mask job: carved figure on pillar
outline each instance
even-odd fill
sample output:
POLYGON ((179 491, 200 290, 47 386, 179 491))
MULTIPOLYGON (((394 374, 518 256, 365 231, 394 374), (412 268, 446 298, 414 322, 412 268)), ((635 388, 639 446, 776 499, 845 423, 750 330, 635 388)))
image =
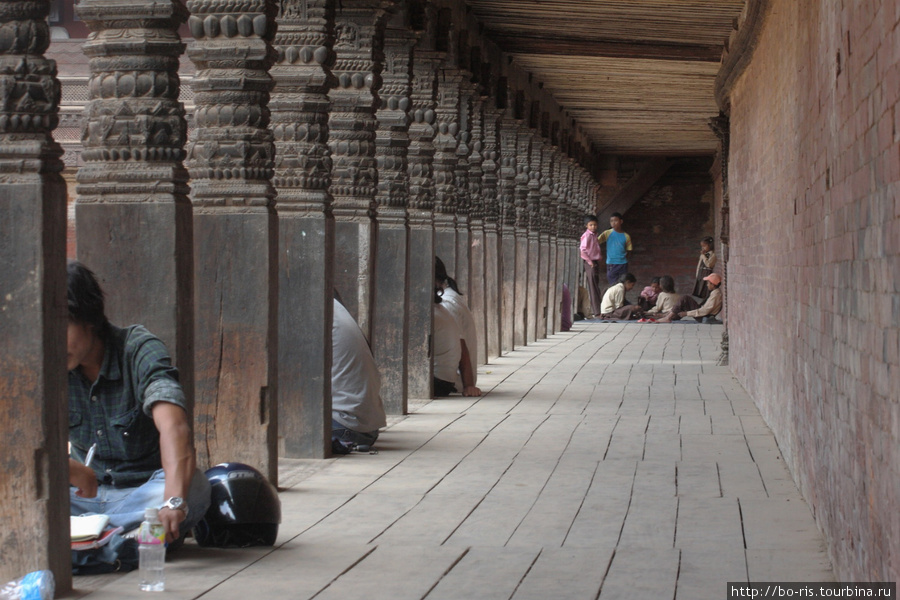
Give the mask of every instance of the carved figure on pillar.
POLYGON ((275 82, 269 105, 276 150, 274 182, 277 192, 279 278, 278 409, 280 452, 291 458, 318 458, 327 456, 331 450, 331 384, 334 236, 332 201, 329 191, 332 163, 328 145, 329 89, 336 83, 331 71, 334 60, 334 0, 280 0, 277 29, 273 44, 277 58, 270 72, 275 82))
POLYGON ((195 127, 188 149, 188 166, 192 179, 195 235, 197 373, 196 431, 200 464, 214 464, 224 460, 245 462, 265 473, 274 485, 277 480, 277 297, 272 291, 277 287, 277 219, 274 209, 275 192, 272 182, 275 150, 268 104, 273 81, 268 71, 276 55, 271 45, 277 9, 274 0, 189 0, 189 27, 196 41, 187 52, 198 69, 192 84, 195 92, 195 127), (253 398, 255 419, 247 419, 247 402, 253 398))

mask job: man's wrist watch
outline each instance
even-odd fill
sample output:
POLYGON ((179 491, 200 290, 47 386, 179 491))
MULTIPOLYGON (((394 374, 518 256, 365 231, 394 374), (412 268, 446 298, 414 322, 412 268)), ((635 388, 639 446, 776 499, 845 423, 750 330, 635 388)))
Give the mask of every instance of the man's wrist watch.
POLYGON ((166 500, 161 508, 167 508, 173 510, 179 510, 183 512, 186 518, 190 510, 185 500, 181 497, 173 496, 166 500))

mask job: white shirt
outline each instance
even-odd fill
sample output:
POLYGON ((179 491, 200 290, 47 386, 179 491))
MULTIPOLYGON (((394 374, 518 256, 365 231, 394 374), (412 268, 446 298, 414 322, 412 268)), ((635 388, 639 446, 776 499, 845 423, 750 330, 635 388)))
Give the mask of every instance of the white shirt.
POLYGON ((457 380, 459 363, 461 358, 460 330, 455 319, 442 301, 442 303, 434 305, 433 365, 433 376, 444 381, 453 382, 457 380))
POLYGON ((608 288, 603 297, 601 305, 601 315, 611 314, 617 309, 624 305, 625 294, 624 283, 618 283, 608 288))
POLYGON ((386 416, 380 395, 381 379, 371 351, 365 338, 357 323, 344 306, 335 299, 332 334, 333 339, 332 392, 332 417, 347 428, 362 433, 373 432, 386 425, 386 416))
MULTIPOLYGON (((462 338, 465 342, 470 358, 473 375, 473 385, 477 385, 478 344, 477 330, 472 316, 463 297, 449 287, 443 291, 442 303, 453 316, 457 323, 459 329, 462 333, 462 338)), ((456 380, 458 390, 463 391, 461 375, 456 380)))

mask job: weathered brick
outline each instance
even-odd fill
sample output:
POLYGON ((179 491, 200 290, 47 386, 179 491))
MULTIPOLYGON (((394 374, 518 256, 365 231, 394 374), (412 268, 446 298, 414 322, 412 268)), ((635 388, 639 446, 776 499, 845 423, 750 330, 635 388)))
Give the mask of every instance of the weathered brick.
POLYGON ((732 94, 729 192, 732 203, 729 320, 732 365, 778 438, 786 460, 825 532, 839 580, 869 580, 896 575, 900 503, 895 483, 900 479, 900 412, 895 394, 900 387, 900 103, 900 10, 895 2, 805 3, 777 0, 748 68, 732 94), (837 74, 836 52, 842 53, 842 73, 837 74))

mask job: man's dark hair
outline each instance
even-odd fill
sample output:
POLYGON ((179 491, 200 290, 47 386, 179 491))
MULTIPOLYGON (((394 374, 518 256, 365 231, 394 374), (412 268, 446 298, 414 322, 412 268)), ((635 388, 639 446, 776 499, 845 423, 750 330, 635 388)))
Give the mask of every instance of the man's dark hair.
POLYGON ((711 251, 714 247, 714 241, 713 237, 709 236, 705 236, 707 237, 702 238, 701 242, 703 242, 707 244, 711 251))
POLYGON ((584 221, 584 225, 586 226, 591 222, 598 222, 598 220, 597 216, 592 214, 589 214, 585 216, 584 221))
POLYGON ((463 295, 459 290, 456 281, 448 275, 445 265, 439 257, 435 256, 435 279, 442 284, 445 282, 459 295, 463 295))
POLYGON ((660 286, 664 292, 671 293, 675 293, 674 280, 672 277, 667 275, 660 278, 660 286))
POLYGON ((622 214, 618 212, 615 212, 610 215, 610 218, 616 217, 624 221, 624 218, 622 214))
POLYGON ((67 300, 69 319, 81 323, 92 325, 97 334, 102 334, 108 323, 104 309, 104 294, 93 272, 81 263, 75 260, 70 260, 67 265, 67 300))
POLYGON ((636 276, 631 273, 627 273, 619 277, 619 283, 627 283, 629 282, 636 283, 636 276))
POLYGON ((661 280, 661 277, 657 276, 656 277, 652 277, 651 282, 651 284, 656 283, 656 284, 660 284, 661 280))

